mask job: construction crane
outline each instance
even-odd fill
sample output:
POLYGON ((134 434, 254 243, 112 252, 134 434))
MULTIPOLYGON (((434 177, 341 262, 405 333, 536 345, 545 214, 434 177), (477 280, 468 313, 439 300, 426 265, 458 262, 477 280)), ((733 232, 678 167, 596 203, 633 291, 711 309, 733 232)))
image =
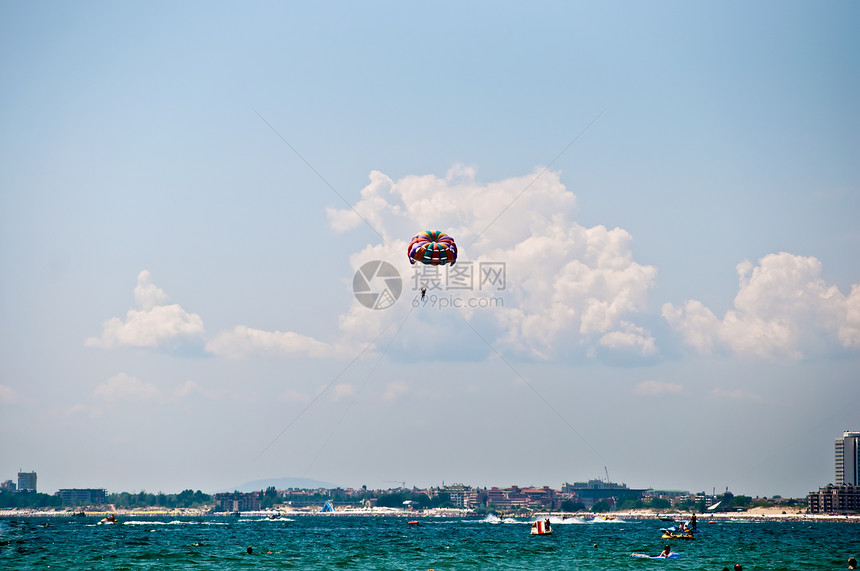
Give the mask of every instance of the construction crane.
POLYGON ((396 483, 400 484, 400 488, 406 489, 405 488, 407 487, 405 486, 406 482, 404 481, 385 481, 383 482, 390 483, 396 483))
POLYGON ((609 484, 610 482, 610 480, 607 467, 605 465, 604 467, 606 478, 606 483, 609 484))

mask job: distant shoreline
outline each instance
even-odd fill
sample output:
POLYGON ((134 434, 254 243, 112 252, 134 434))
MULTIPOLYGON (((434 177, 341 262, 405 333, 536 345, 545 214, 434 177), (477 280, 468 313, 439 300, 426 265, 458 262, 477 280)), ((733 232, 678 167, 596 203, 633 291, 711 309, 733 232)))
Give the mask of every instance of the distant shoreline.
MULTIPOLYGON (((393 508, 336 508, 335 512, 319 513, 320 507, 297 508, 286 506, 280 509, 240 512, 238 516, 248 518, 368 516, 424 518, 433 517, 455 517, 472 518, 489 517, 484 513, 479 513, 469 509, 439 508, 417 511, 412 511, 393 508)), ((744 512, 696 513, 700 527, 711 522, 740 521, 770 521, 843 522, 860 523, 860 514, 841 515, 831 514, 811 514, 774 508, 755 508, 744 512)), ((683 521, 692 516, 691 512, 635 510, 624 512, 608 512, 604 513, 578 512, 536 511, 529 515, 495 514, 501 517, 512 517, 518 519, 550 518, 594 520, 644 520, 664 518, 672 518, 677 521, 683 521)), ((167 509, 149 508, 104 510, 83 508, 84 515, 88 518, 102 518, 112 514, 117 517, 125 518, 198 517, 236 517, 236 513, 224 512, 213 512, 203 509, 185 508, 167 509)), ((33 517, 78 517, 79 511, 71 510, 16 509, 0 509, 0 518, 33 517)))

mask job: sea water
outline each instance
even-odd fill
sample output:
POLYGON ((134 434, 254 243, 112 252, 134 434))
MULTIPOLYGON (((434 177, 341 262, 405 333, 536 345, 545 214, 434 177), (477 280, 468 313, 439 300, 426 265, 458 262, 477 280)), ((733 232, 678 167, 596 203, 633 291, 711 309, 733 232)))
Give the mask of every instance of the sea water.
POLYGON ((419 518, 420 525, 409 525, 403 517, 372 517, 332 515, 269 519, 257 517, 119 518, 116 524, 98 524, 98 518, 72 517, 34 517, 0 518, 0 569, 81 569, 104 570, 160 569, 332 569, 379 570, 540 569, 581 570, 625 569, 720 570, 740 562, 744 570, 825 570, 846 569, 848 556, 860 556, 860 523, 797 521, 722 521, 710 525, 702 521, 696 540, 668 542, 682 558, 673 560, 632 559, 631 552, 658 554, 666 542, 659 531, 666 523, 655 520, 554 519, 552 536, 530 536, 530 521, 507 519, 419 518))

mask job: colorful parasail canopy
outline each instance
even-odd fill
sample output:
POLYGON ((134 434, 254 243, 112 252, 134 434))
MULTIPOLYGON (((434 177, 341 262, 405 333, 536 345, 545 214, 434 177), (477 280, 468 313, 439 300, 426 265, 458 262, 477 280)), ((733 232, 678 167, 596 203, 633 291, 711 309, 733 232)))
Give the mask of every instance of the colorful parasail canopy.
POLYGON ((455 264, 457 257, 457 247, 453 239, 442 231, 428 231, 419 232, 411 241, 408 247, 408 254, 411 265, 419 262, 429 265, 436 265, 455 264))

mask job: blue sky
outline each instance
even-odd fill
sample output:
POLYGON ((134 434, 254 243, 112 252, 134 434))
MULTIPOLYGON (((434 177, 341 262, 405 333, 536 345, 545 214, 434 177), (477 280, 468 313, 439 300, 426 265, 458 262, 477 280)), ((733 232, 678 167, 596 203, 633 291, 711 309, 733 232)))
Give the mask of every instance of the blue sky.
POLYGON ((860 353, 860 118, 855 105, 860 98, 860 9, 852 2, 590 3, 221 3, 79 4, 6 2, 0 9, 0 478, 13 479, 18 468, 38 470, 40 491, 72 486, 155 491, 216 490, 259 478, 306 477, 352 486, 390 484, 559 485, 605 474, 633 486, 799 496, 833 480, 833 438, 858 427, 860 353), (432 290, 434 304, 412 309, 414 274, 403 253, 413 234, 428 227, 449 232, 460 244, 460 268, 505 264, 505 289, 432 290), (368 260, 389 260, 403 276, 404 292, 394 307, 373 311, 359 304, 352 291, 355 270, 368 260), (496 304, 473 309, 439 308, 454 299, 496 304))

